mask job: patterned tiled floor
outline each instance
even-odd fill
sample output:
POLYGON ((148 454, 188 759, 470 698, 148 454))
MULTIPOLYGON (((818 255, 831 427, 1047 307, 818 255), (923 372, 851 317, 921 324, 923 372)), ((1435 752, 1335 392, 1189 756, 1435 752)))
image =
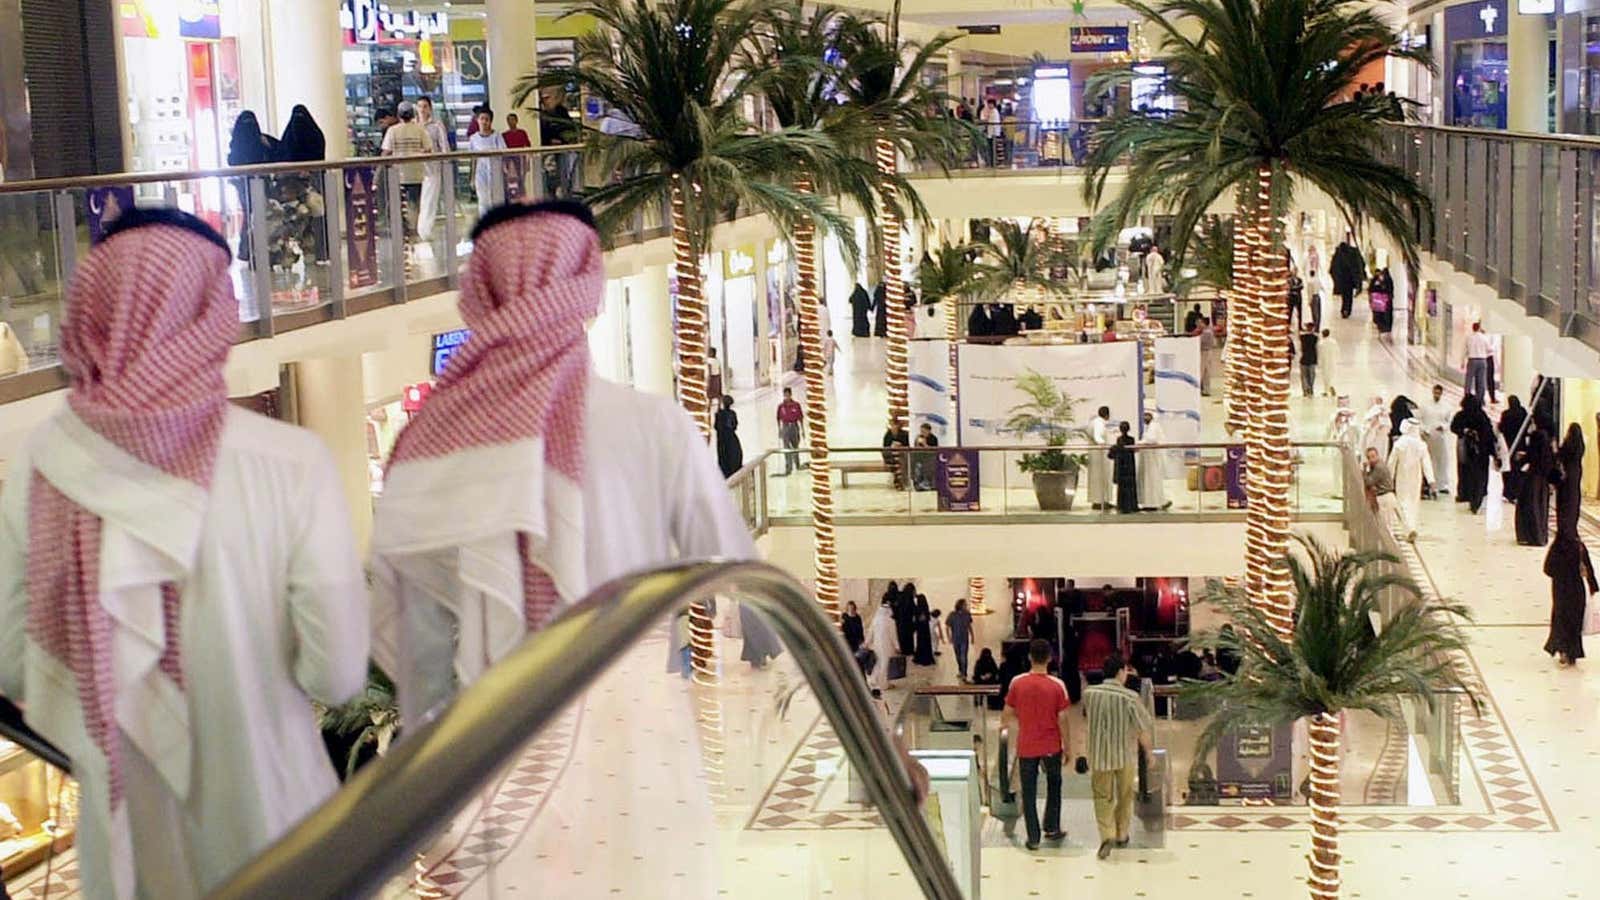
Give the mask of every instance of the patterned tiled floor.
POLYGON ((748 827, 753 830, 854 829, 874 829, 882 827, 882 820, 869 806, 844 801, 831 803, 824 799, 843 794, 836 782, 846 777, 844 751, 831 726, 824 717, 818 716, 753 815, 748 827))

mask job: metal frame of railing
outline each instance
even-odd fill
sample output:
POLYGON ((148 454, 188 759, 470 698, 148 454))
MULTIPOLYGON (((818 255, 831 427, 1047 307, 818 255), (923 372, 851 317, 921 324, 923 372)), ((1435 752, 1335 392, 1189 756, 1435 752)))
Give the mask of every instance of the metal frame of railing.
POLYGON ((676 609, 719 595, 734 595, 766 616, 802 670, 884 822, 904 854, 909 870, 927 898, 959 900, 961 892, 919 807, 901 758, 874 710, 861 675, 837 631, 804 588, 778 569, 759 563, 695 563, 667 568, 605 584, 536 633, 463 692, 436 719, 418 728, 352 779, 330 800, 211 895, 216 900, 355 897, 367 895, 411 862, 415 852, 476 795, 473 789, 493 775, 622 655, 617 648, 631 646, 676 609), (330 852, 339 856, 339 865, 326 865, 330 852))
POLYGON ((1423 223, 1419 237, 1424 249, 1499 293, 1520 303, 1531 316, 1545 319, 1557 327, 1562 336, 1573 336, 1600 350, 1600 229, 1590 212, 1600 192, 1600 138, 1501 131, 1433 125, 1394 125, 1382 148, 1389 161, 1409 171, 1434 199, 1434 215, 1423 223))
MULTIPOLYGON (((457 286, 460 264, 471 250, 466 241, 474 217, 468 209, 473 168, 479 160, 521 159, 522 198, 542 198, 551 191, 576 195, 602 175, 585 169, 579 144, 540 148, 350 159, 328 162, 280 163, 190 171, 128 173, 0 184, 0 318, 15 325, 36 365, 27 372, 0 378, 0 404, 62 388, 66 379, 57 365, 37 363, 54 352, 53 333, 62 313, 61 304, 77 260, 89 251, 89 192, 118 186, 134 188, 139 206, 183 206, 183 195, 212 193, 223 232, 240 247, 233 269, 244 325, 239 341, 260 339, 437 294, 457 286), (371 241, 375 279, 353 279, 344 197, 347 172, 371 169, 371 241), (440 183, 435 236, 426 240, 409 236, 400 167, 431 166, 440 183), (306 229, 309 246, 301 246, 299 276, 289 266, 273 265, 274 230, 306 229), (284 179, 309 178, 306 197, 315 194, 321 209, 269 215, 272 203, 283 200, 284 179), (275 311, 275 298, 302 290, 316 297, 275 311), (35 338, 31 322, 46 316, 43 337, 35 338)), ((620 232, 605 236, 613 246, 667 235, 666 199, 650 216, 642 212, 620 232)))

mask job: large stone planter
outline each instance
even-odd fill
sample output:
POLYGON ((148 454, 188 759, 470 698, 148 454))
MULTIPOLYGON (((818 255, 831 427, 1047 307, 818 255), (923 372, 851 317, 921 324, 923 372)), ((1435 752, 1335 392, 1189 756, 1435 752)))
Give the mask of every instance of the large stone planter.
POLYGON ((1078 481, 1078 470, 1070 471, 1040 472, 1032 473, 1034 489, 1039 508, 1044 511, 1066 511, 1072 508, 1078 481))

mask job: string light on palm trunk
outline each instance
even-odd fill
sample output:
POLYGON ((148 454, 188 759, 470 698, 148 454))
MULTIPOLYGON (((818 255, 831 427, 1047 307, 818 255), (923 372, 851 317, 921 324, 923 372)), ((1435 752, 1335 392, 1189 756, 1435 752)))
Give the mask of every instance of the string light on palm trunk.
POLYGON ((1310 743, 1310 785, 1309 800, 1312 830, 1312 849, 1308 856, 1310 872, 1308 886, 1312 900, 1338 900, 1341 889, 1340 867, 1342 856, 1339 849, 1340 761, 1339 757, 1340 725, 1338 716, 1330 713, 1321 713, 1310 718, 1308 723, 1310 743))
MULTIPOLYGON (((817 232, 810 222, 801 222, 795 229, 797 291, 800 316, 800 338, 806 385, 806 419, 809 430, 810 465, 816 599, 833 622, 840 622, 838 566, 828 442, 824 326, 820 309, 816 265, 817 232)), ((808 193, 813 189, 809 181, 802 179, 796 183, 797 190, 808 193)))
POLYGON ((1229 434, 1243 440, 1249 424, 1248 397, 1245 390, 1247 355, 1244 351, 1245 334, 1251 329, 1249 313, 1252 299, 1253 281, 1248 270, 1249 254, 1249 233, 1246 225, 1247 213, 1242 199, 1237 204, 1231 238, 1232 247, 1230 288, 1223 293, 1228 303, 1227 335, 1230 345, 1227 356, 1227 386, 1225 394, 1226 428, 1229 434))
MULTIPOLYGON (((712 434, 708 396, 707 364, 708 320, 700 258, 696 252, 687 207, 687 187, 681 175, 674 175, 669 196, 675 271, 678 287, 676 301, 677 393, 680 404, 690 415, 708 443, 712 434)), ((696 683, 716 684, 714 624, 708 604, 698 603, 691 606, 689 616, 692 661, 696 683)))
POLYGON ((902 225, 893 203, 888 180, 897 170, 897 151, 892 141, 880 136, 875 143, 875 161, 879 171, 884 177, 884 184, 880 192, 880 222, 883 229, 884 281, 887 312, 886 383, 890 418, 899 423, 907 423, 909 417, 908 314, 901 256, 902 225))
POLYGON ((969 578, 969 586, 970 612, 974 615, 983 615, 989 612, 985 603, 986 591, 985 579, 981 577, 969 578))

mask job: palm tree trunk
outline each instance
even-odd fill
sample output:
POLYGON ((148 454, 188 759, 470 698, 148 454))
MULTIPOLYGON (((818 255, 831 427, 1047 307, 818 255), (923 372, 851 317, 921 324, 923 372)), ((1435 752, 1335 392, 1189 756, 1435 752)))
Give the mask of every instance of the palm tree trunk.
MULTIPOLYGON (((1246 466, 1244 485, 1248 501, 1254 501, 1252 473, 1260 453, 1256 423, 1260 411, 1262 342, 1261 325, 1258 315, 1260 304, 1260 285, 1257 268, 1260 257, 1257 244, 1262 242, 1260 221, 1253 214, 1253 199, 1241 190, 1236 228, 1242 239, 1238 245, 1242 251, 1236 262, 1238 273, 1235 288, 1239 308, 1237 404, 1243 417, 1243 430, 1239 436, 1246 448, 1246 466)), ((1251 517, 1247 507, 1246 524, 1246 550, 1244 583, 1249 596, 1259 603, 1268 561, 1264 549, 1268 541, 1262 529, 1262 520, 1251 517)))
POLYGON ((1247 575, 1252 560, 1261 568, 1257 603, 1280 634, 1286 637, 1292 632, 1293 600, 1290 573, 1276 562, 1288 553, 1292 519, 1291 494, 1294 473, 1289 431, 1290 336, 1287 303, 1287 275, 1283 256, 1278 250, 1277 229, 1273 217, 1274 170, 1268 165, 1258 169, 1257 194, 1252 216, 1256 224, 1254 268, 1257 299, 1254 312, 1260 357, 1254 368, 1260 383, 1254 385, 1251 432, 1254 441, 1247 445, 1249 480, 1247 519, 1247 575))
MULTIPOLYGON (((695 249, 699 244, 692 231, 686 207, 686 194, 682 176, 673 176, 670 197, 670 213, 675 269, 678 285, 676 301, 677 398, 709 442, 712 433, 708 400, 707 357, 708 321, 699 256, 695 249)), ((708 604, 700 603, 691 607, 689 617, 693 665, 696 680, 707 684, 716 683, 714 623, 708 604)))
POLYGON ((888 181, 897 170, 897 153, 894 143, 881 135, 875 145, 876 164, 885 181, 880 197, 880 223, 883 230, 883 252, 885 301, 888 305, 887 317, 886 378, 889 418, 899 424, 909 424, 908 371, 908 318, 905 300, 906 293, 901 264, 901 248, 902 226, 889 192, 888 181))
POLYGON ((1249 423, 1249 393, 1246 389, 1248 362, 1245 348, 1246 334, 1252 330, 1249 260, 1250 236, 1245 224, 1247 218, 1245 197, 1242 191, 1237 199, 1232 236, 1232 274, 1230 288, 1225 293, 1228 303, 1228 341, 1235 346, 1229 348, 1226 370, 1227 383, 1224 400, 1227 432, 1238 439, 1244 439, 1249 423))
POLYGON ((1312 837, 1312 848, 1308 858, 1309 870, 1308 887, 1311 900, 1338 900, 1341 892, 1341 854, 1339 850, 1340 761, 1340 721, 1336 714, 1322 713, 1310 718, 1309 725, 1310 765, 1310 798, 1312 837))
MULTIPOLYGON (((815 597, 836 625, 840 620, 839 581, 829 458, 824 343, 825 327, 820 310, 816 263, 817 231, 811 221, 800 221, 794 228, 801 344, 806 384, 806 418, 809 434, 813 542, 816 577, 815 597)), ((811 193, 813 189, 809 179, 798 179, 795 187, 800 192, 811 193)))
POLYGON ((983 615, 989 612, 986 606, 986 586, 985 579, 981 577, 971 577, 968 584, 969 594, 969 612, 975 615, 983 615))

